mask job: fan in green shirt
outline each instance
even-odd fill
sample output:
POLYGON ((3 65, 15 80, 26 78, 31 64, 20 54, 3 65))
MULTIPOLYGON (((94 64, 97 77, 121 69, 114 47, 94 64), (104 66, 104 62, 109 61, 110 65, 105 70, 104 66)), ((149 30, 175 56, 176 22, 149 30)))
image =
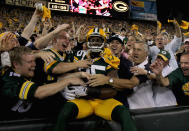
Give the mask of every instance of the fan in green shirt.
POLYGON ((157 77, 156 77, 163 86, 170 86, 172 89, 176 97, 178 105, 189 105, 189 53, 184 53, 181 55, 180 62, 180 67, 178 68, 174 71, 168 75, 169 76, 164 78, 161 74, 163 67, 161 64, 162 63, 156 63, 156 65, 151 66, 152 71, 156 74, 157 77))

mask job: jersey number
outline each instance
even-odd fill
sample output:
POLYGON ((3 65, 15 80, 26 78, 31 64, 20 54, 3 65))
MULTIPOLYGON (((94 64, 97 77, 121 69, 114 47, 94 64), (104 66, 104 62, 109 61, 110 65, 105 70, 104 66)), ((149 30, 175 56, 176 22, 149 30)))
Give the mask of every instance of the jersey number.
POLYGON ((21 113, 27 112, 31 107, 32 105, 33 104, 28 102, 21 100, 20 99, 14 107, 13 106, 11 110, 13 111, 17 111, 21 113))
POLYGON ((106 67, 105 66, 95 65, 91 65, 91 72, 89 73, 93 74, 91 75, 96 74, 96 70, 103 71, 105 71, 106 67))

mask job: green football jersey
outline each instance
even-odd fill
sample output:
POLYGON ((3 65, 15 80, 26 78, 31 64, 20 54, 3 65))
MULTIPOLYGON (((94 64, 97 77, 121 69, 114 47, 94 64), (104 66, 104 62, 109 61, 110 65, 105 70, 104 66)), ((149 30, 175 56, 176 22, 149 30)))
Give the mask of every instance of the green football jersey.
POLYGON ((36 75, 34 76, 37 76, 33 79, 35 79, 35 82, 39 82, 43 81, 43 83, 51 83, 57 81, 57 75, 52 73, 52 71, 56 66, 57 65, 61 62, 64 62, 68 60, 67 56, 65 53, 61 53, 52 48, 48 49, 43 51, 47 51, 53 53, 55 56, 54 60, 48 63, 45 62, 41 59, 37 59, 36 62, 36 69, 35 73, 36 75))
POLYGON ((53 61, 49 63, 44 63, 44 71, 49 74, 52 74, 52 70, 58 63, 63 62, 64 62, 66 58, 66 54, 62 53, 63 54, 59 54, 61 53, 52 48, 46 50, 44 51, 49 51, 55 55, 54 61, 53 61))
POLYGON ((34 98, 34 94, 38 86, 37 84, 23 77, 19 74, 18 74, 11 68, 9 68, 4 74, 1 79, 2 79, 2 83, 0 91, 1 94, 1 98, 2 96, 5 101, 6 99, 7 110, 10 110, 20 112, 26 112, 30 109, 32 104, 31 102, 34 98))
POLYGON ((177 100, 177 103, 180 105, 189 105, 189 76, 184 76, 182 71, 181 68, 178 68, 169 75, 168 76, 169 81, 171 88, 172 88, 177 100))
POLYGON ((81 51, 77 51, 75 54, 74 58, 74 62, 77 62, 79 60, 84 60, 89 59, 93 62, 90 68, 84 69, 79 69, 80 71, 84 71, 89 73, 92 74, 102 74, 107 75, 110 71, 114 70, 111 65, 110 65, 104 61, 103 57, 100 56, 93 59, 90 58, 90 56, 89 52, 84 50, 79 50, 81 51))

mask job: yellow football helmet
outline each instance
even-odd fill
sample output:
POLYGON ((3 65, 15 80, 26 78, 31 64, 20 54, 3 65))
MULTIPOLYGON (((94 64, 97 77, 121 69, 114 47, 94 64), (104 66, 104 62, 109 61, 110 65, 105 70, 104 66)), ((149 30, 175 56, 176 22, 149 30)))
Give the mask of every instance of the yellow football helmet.
POLYGON ((107 39, 106 36, 107 38, 106 34, 103 29, 99 28, 95 27, 97 28, 90 29, 88 33, 87 34, 86 38, 87 44, 88 49, 92 51, 93 52, 99 52, 103 50, 105 44, 107 39))

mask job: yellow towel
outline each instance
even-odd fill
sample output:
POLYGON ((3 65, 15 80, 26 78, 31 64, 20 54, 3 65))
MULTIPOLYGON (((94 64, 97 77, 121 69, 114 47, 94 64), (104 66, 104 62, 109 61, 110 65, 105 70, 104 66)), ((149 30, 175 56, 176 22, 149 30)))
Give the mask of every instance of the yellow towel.
POLYGON ((1 21, 0 24, 0 30, 3 26, 3 23, 1 21))
POLYGON ((138 30, 139 26, 138 28, 138 25, 133 24, 131 27, 131 30, 138 30))
POLYGON ((160 21, 157 21, 158 28, 161 29, 162 25, 160 21))
POLYGON ((103 52, 102 51, 101 55, 105 62, 112 66, 113 68, 118 69, 118 67, 120 63, 120 59, 113 55, 110 49, 106 48, 105 48, 103 52))
POLYGON ((46 8, 48 7, 43 6, 43 12, 42 21, 45 21, 47 17, 47 19, 50 19, 51 17, 51 13, 50 9, 46 8))
POLYGON ((182 20, 182 22, 180 26, 182 29, 187 30, 189 27, 189 22, 188 22, 184 20, 182 20))
POLYGON ((182 34, 185 36, 188 36, 189 34, 189 32, 187 32, 182 34))

